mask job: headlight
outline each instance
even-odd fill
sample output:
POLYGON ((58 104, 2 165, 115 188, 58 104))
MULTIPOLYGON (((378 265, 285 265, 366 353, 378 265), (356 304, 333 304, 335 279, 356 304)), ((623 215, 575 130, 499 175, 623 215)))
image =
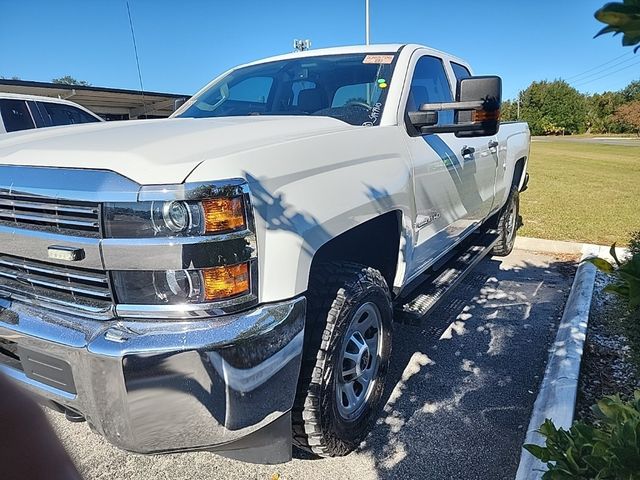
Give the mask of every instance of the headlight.
POLYGON ((186 318, 233 313, 258 304, 258 269, 255 227, 249 187, 246 181, 238 178, 214 182, 205 182, 143 186, 132 199, 137 201, 103 203, 101 212, 102 244, 110 279, 116 314, 124 318, 186 318))
POLYGON ((171 202, 164 202, 163 207, 163 223, 159 229, 166 228, 176 233, 182 232, 188 229, 191 223, 189 207, 185 202, 177 201, 173 201, 171 202))
POLYGON ((200 201, 155 201, 120 203, 104 203, 103 218, 105 236, 109 238, 144 238, 165 236, 191 236, 226 233, 247 228, 244 198, 240 196, 207 199, 200 201))
POLYGON ((118 303, 129 304, 159 305, 191 303, 205 303, 231 299, 249 293, 250 287, 250 273, 249 262, 239 264, 194 270, 144 271, 118 271, 112 272, 116 295, 118 303))

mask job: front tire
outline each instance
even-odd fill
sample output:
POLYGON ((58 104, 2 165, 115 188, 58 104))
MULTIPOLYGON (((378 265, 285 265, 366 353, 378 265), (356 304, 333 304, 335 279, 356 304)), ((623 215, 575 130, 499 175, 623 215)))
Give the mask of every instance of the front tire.
POLYGON ((392 308, 389 288, 380 272, 372 268, 349 262, 327 262, 313 268, 309 284, 307 329, 305 335, 305 348, 295 404, 292 412, 294 440, 295 445, 318 456, 329 457, 346 455, 355 449, 368 433, 379 412, 391 351, 392 308))
POLYGON ((499 236, 499 240, 495 245, 493 249, 492 254, 496 256, 507 256, 512 252, 515 242, 517 231, 520 225, 519 204, 519 194, 518 189, 514 187, 511 192, 506 204, 500 212, 498 219, 496 228, 499 236))

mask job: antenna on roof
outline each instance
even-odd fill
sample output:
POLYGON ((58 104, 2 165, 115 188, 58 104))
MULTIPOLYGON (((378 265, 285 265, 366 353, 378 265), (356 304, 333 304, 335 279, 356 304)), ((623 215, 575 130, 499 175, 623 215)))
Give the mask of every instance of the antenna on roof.
POLYGON ((310 49, 311 47, 311 42, 309 39, 303 40, 294 39, 293 44, 294 51, 302 52, 310 49))
POLYGON ((129 3, 129 1, 127 0, 126 3, 129 21, 133 44, 136 61, 141 93, 144 113, 145 117, 147 115, 147 111, 142 78, 138 53, 135 35, 132 20, 129 3))

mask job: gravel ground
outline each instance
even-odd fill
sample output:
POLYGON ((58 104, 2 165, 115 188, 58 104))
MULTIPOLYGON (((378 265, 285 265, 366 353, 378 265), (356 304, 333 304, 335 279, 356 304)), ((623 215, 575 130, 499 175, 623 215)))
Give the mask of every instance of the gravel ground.
POLYGON ((253 465, 225 459, 208 452, 155 456, 139 456, 118 450, 90 431, 87 425, 69 423, 59 414, 49 414, 55 429, 86 479, 272 479, 343 479, 450 478, 483 479, 514 478, 530 414, 545 367, 548 352, 572 282, 574 264, 566 259, 517 251, 505 259, 486 259, 469 275, 445 305, 434 312, 419 326, 397 325, 394 335, 394 351, 389 377, 386 406, 374 429, 359 450, 344 458, 312 460, 298 458, 284 465, 272 466, 253 465))
POLYGON ((632 397, 634 389, 640 389, 640 372, 632 360, 631 355, 631 348, 620 322, 628 319, 629 314, 621 301, 614 296, 602 291, 608 281, 604 274, 597 272, 596 280, 589 318, 589 322, 584 355, 582 361, 576 410, 576 420, 590 420, 594 418, 590 409, 599 399, 606 395, 620 394, 624 398, 632 397))

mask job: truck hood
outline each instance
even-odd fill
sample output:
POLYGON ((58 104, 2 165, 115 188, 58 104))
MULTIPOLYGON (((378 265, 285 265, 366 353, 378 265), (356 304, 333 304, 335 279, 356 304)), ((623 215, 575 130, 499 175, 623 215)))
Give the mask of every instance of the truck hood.
POLYGON ((260 147, 355 128, 343 122, 329 117, 282 116, 251 116, 247 117, 206 118, 197 119, 187 118, 109 122, 48 128, 7 134, 0 137, 0 164, 112 170, 142 185, 180 183, 203 161, 260 147))

